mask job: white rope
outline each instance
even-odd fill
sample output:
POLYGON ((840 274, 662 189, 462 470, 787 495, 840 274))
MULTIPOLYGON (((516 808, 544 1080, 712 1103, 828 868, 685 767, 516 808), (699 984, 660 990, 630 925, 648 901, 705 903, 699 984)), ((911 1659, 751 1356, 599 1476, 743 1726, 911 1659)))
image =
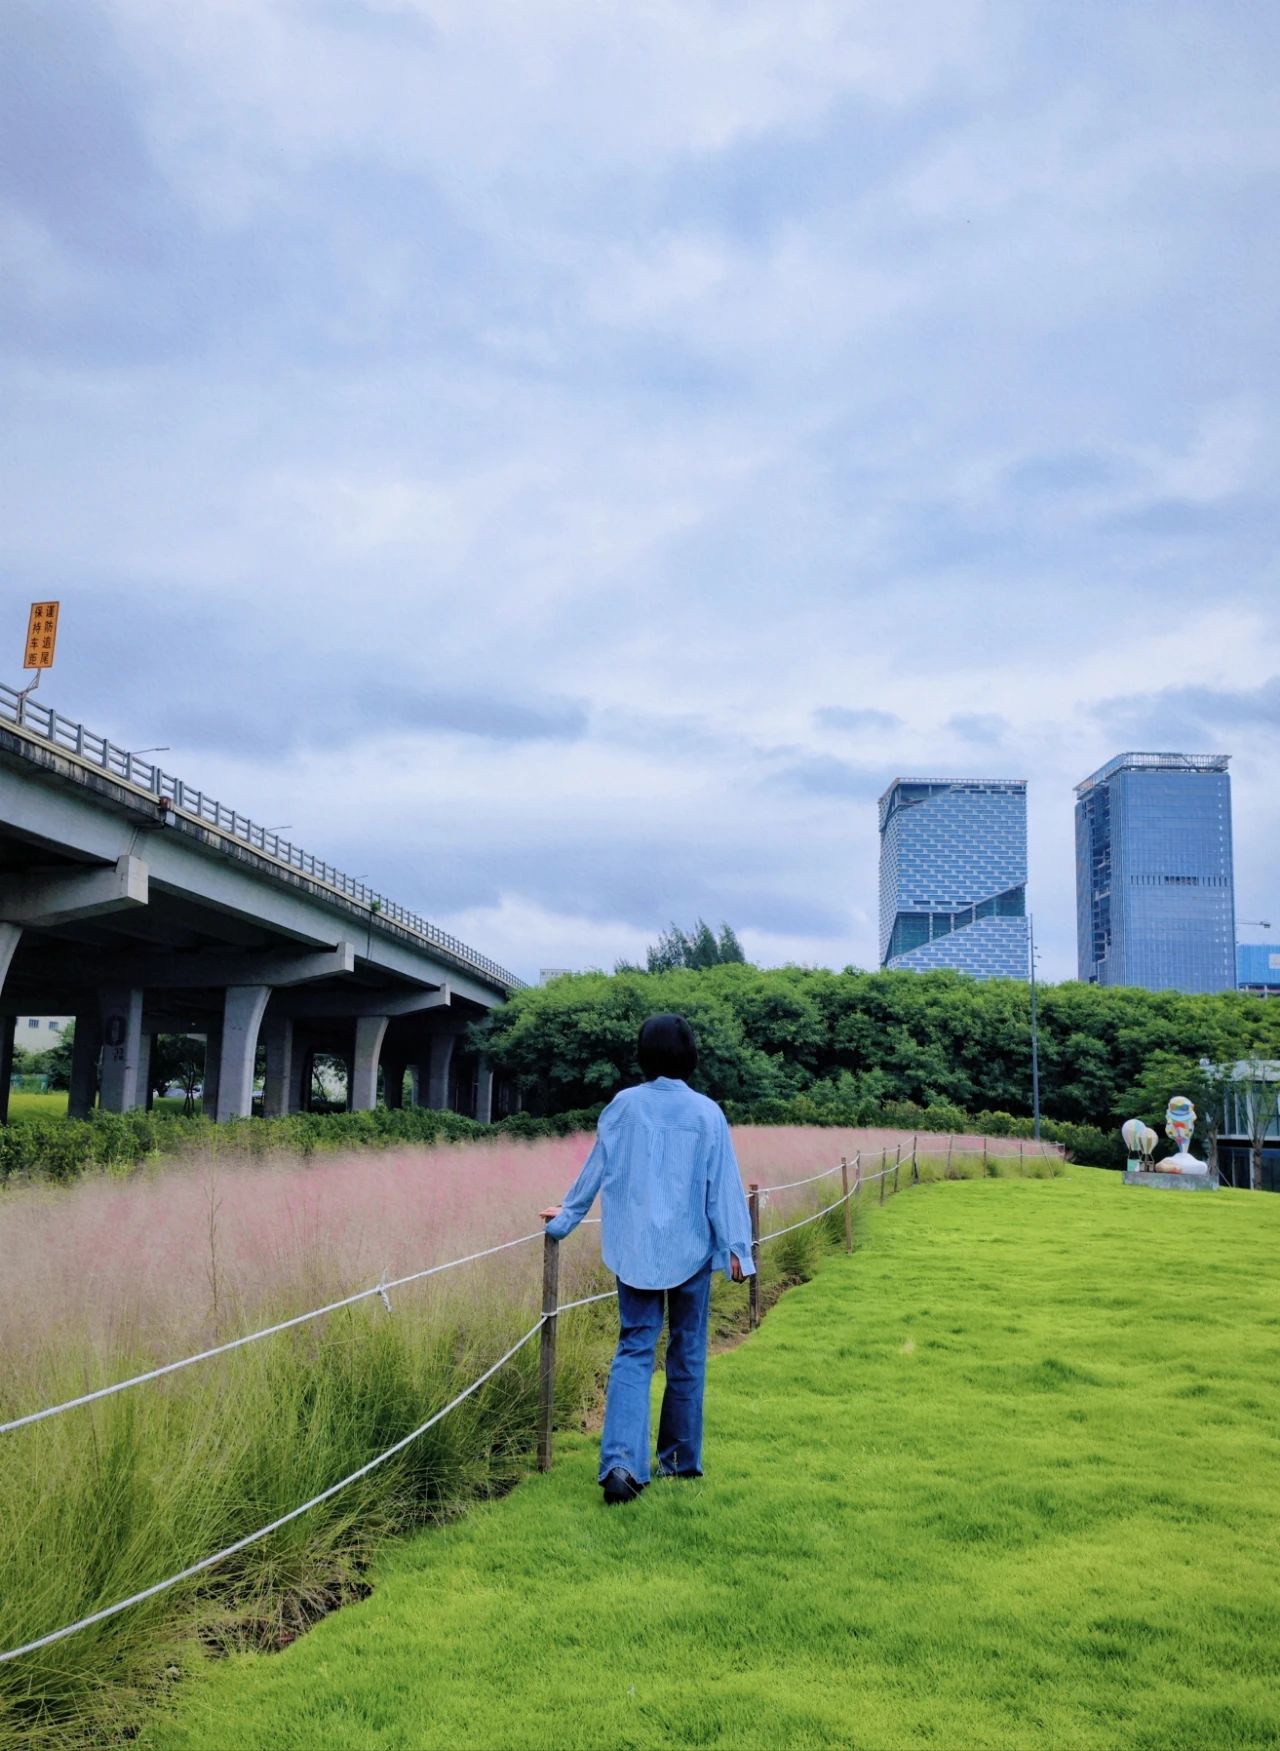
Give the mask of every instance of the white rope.
POLYGON ((553 1310, 556 1315, 570 1310, 617 1297, 618 1291, 613 1289, 576 1300, 566 1304, 559 1305, 553 1310))
POLYGON ((420 1426, 355 1471, 265 1526, 172 1576, 58 1630, 0 1654, 0 1664, 59 1641, 85 1628, 110 1618, 212 1567, 272 1533, 368 1474, 407 1447, 452 1411, 496 1373, 541 1330, 545 1320, 544 1315, 502 1356, 474 1381, 420 1426))
MULTIPOLYGON (((843 1195, 832 1204, 800 1221, 790 1224, 783 1228, 772 1231, 768 1234, 761 1237, 760 1245, 815 1221, 834 1210, 841 1207, 846 1201, 843 1195)), ((849 1196, 853 1195, 851 1190, 849 1196)))
MULTIPOLYGON (((812 1215, 779 1229, 773 1230, 760 1238, 760 1245, 813 1222, 841 1207, 846 1201, 846 1196, 842 1194, 840 1198, 812 1215)), ((887 1166, 876 1174, 861 1176, 858 1184, 865 1185, 875 1182, 896 1171, 902 1163, 895 1163, 887 1166)), ((847 1197, 852 1198, 857 1190, 857 1185, 851 1186, 847 1197)))
POLYGON ((381 1296, 386 1306, 388 1292, 463 1264, 481 1259, 540 1238, 540 1234, 530 1234, 361 1291, 342 1299, 198 1353, 1 1424, 0 1435, 186 1368, 375 1296, 381 1296))
MULTIPOLYGON (((761 1195, 788 1191, 814 1183, 840 1171, 840 1163, 816 1174, 797 1180, 756 1188, 761 1195)), ((988 1139, 987 1146, 953 1144, 950 1154, 995 1154, 1000 1152, 992 1146, 992 1140, 988 1139)), ((1045 1155, 1053 1154, 1054 1158, 1060 1158, 1061 1145, 1050 1145, 1047 1150, 1042 1140, 1034 1145, 1045 1155)), ((945 1153, 942 1149, 933 1150, 918 1142, 913 1154, 928 1156, 945 1153)), ((1021 1142, 1029 1145, 1035 1140, 1011 1138, 998 1140, 1005 1143, 1021 1142)), ((852 1169, 860 1159, 861 1150, 847 1165, 852 1169)), ((869 1154, 879 1153, 887 1154, 887 1150, 868 1150, 869 1154)), ((923 1133, 926 1139, 945 1134, 923 1133)), ((866 1178, 875 1179, 879 1175, 873 1175, 866 1178)))
POLYGON ((818 1181, 840 1171, 841 1163, 810 1176, 802 1179, 770 1186, 761 1186, 756 1189, 762 1194, 792 1190, 818 1181))

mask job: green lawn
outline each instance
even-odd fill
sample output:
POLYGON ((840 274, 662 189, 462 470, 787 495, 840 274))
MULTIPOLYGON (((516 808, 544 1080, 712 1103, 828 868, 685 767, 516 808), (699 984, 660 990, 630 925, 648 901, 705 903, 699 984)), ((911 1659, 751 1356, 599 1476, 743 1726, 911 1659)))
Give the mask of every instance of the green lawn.
POLYGON ((11 1090, 9 1098, 9 1117, 11 1121, 30 1117, 59 1118, 67 1116, 68 1093, 64 1090, 47 1092, 11 1090))
MULTIPOLYGON (((68 1094, 65 1089, 46 1092, 11 1090, 9 1110, 10 1120, 35 1117, 48 1118, 63 1118, 67 1115, 68 1094)), ((155 1109, 181 1115, 184 1109, 184 1098, 180 1093, 157 1098, 154 1103, 155 1109)), ((198 1098, 195 1103, 195 1112, 200 1113, 201 1104, 198 1098)))
POLYGON ((152 1722, 140 1741, 152 1751, 223 1751, 227 1747, 387 1748, 860 1747, 1141 1747, 1144 1751, 1280 1745, 1280 1198, 1224 1191, 1212 1196, 1125 1188, 1116 1175, 1077 1169, 1057 1181, 981 1181, 914 1188, 875 1213, 858 1256, 828 1260, 814 1281, 787 1294, 752 1340, 711 1362, 706 1479, 654 1486, 636 1506, 607 1512, 598 1504, 591 1438, 562 1437, 553 1473, 383 1556, 370 1599, 331 1616, 286 1652, 225 1660, 176 1686, 173 1717, 152 1722))

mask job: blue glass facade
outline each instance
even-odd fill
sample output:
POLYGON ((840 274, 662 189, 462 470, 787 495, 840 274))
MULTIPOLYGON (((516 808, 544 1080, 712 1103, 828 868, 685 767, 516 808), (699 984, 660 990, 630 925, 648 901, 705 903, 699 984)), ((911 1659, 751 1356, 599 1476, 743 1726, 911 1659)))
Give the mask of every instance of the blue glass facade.
POLYGON ((1236 982, 1233 877, 1228 756, 1190 756, 1171 753, 1125 753, 1076 786, 1077 933, 1079 978, 1093 983, 1214 993, 1233 988, 1236 982))
POLYGON ((1028 978, 1028 938, 1025 905, 1027 854, 1025 781, 974 781, 897 778, 880 799, 880 965, 917 970, 947 967, 981 977, 1028 978))
POLYGON ((1236 948, 1236 983, 1240 989, 1264 996, 1280 996, 1280 948, 1269 944, 1238 944, 1236 948))

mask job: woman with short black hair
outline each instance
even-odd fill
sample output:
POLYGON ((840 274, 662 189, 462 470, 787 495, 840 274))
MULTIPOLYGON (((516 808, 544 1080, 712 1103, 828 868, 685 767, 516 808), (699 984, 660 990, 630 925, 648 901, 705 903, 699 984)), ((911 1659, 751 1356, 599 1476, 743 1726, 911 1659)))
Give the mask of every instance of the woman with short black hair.
POLYGON ((687 1086, 698 1064, 697 1039, 684 1016, 659 1013, 643 1023, 636 1048, 645 1083, 621 1091, 599 1117, 595 1147, 561 1206, 544 1211, 548 1234, 563 1240, 583 1220, 599 1192, 602 1199, 602 1253, 618 1281, 620 1336, 609 1377, 599 1474, 608 1506, 633 1500, 650 1481, 650 1384, 665 1311, 669 1321, 665 1387, 658 1433, 658 1474, 684 1478, 702 1476, 702 1425, 711 1273, 717 1267, 737 1283, 754 1270, 748 1209, 725 1115, 717 1104, 687 1086))

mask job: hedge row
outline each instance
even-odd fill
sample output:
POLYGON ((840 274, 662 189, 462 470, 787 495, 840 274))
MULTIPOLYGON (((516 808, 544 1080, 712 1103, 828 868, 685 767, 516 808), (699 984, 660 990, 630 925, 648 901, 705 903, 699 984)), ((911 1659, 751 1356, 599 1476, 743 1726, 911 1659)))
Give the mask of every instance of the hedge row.
MULTIPOLYGON (((68 1181, 91 1169, 127 1171, 149 1158, 207 1152, 228 1157, 259 1157, 278 1152, 308 1157, 316 1152, 407 1143, 460 1142, 502 1135, 530 1139, 592 1130, 602 1107, 592 1106, 538 1118, 521 1112, 488 1126, 450 1112, 423 1108, 377 1109, 369 1112, 307 1113, 272 1119, 251 1119, 219 1125, 208 1119, 140 1110, 122 1114, 97 1111, 85 1122, 32 1116, 0 1128, 0 1182, 19 1177, 68 1181)), ((959 1108, 892 1103, 873 1112, 842 1110, 800 1094, 792 1099, 763 1101, 750 1107, 726 1102, 729 1119, 736 1124, 845 1126, 876 1125, 922 1132, 977 1132, 994 1136, 1031 1137, 1032 1121, 1000 1112, 964 1113, 959 1108)), ((1124 1155, 1119 1141, 1092 1127, 1047 1120, 1041 1125, 1044 1139, 1065 1145, 1074 1160, 1091 1165, 1120 1166, 1124 1155)))

